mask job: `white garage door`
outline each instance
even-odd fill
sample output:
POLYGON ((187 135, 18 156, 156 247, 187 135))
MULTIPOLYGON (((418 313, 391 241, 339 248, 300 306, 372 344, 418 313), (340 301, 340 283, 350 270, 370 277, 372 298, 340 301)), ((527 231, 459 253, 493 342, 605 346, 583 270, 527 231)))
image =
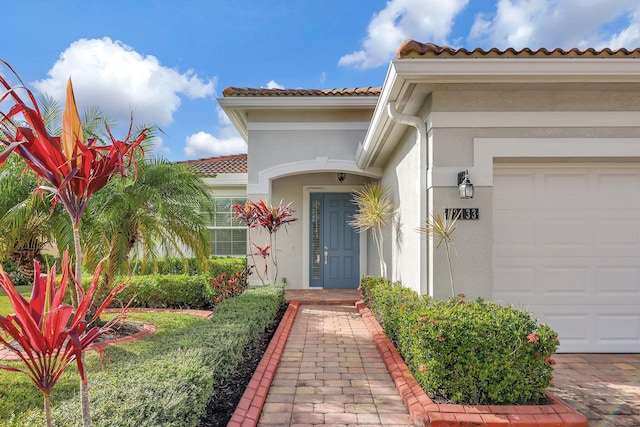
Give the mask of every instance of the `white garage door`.
POLYGON ((640 166, 607 164, 573 165, 496 164, 494 174, 493 203, 494 240, 493 244, 494 282, 493 296, 495 300, 528 309, 542 322, 548 324, 559 333, 560 352, 640 352, 640 166))

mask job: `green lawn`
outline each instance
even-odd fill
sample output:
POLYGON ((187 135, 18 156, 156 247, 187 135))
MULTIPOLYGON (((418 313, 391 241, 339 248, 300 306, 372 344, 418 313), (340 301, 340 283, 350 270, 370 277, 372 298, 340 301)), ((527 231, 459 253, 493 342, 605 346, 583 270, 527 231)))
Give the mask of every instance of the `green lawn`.
MULTIPOLYGON (((158 314, 136 314, 131 314, 132 320, 151 321, 157 328, 157 333, 151 337, 131 343, 107 348, 106 353, 101 363, 98 353, 94 351, 87 352, 87 360, 90 384, 97 382, 108 381, 109 373, 123 369, 123 365, 132 364, 141 359, 152 357, 162 346, 161 341, 170 337, 175 338, 176 331, 202 326, 208 320, 188 315, 158 314)), ((0 427, 8 426, 37 425, 37 421, 42 415, 43 398, 41 393, 26 375, 0 370, 0 427)), ((79 377, 74 364, 70 365, 54 388, 51 397, 55 417, 57 408, 64 406, 74 408, 78 400, 79 386, 79 377)), ((21 367, 18 362, 1 362, 10 366, 21 367)))
MULTIPOLYGON (((208 319, 190 315, 180 315, 169 313, 129 313, 130 320, 152 322, 158 330, 155 334, 140 340, 107 348, 102 361, 96 351, 87 351, 87 368, 89 380, 92 418, 95 427, 196 426, 209 399, 216 396, 215 384, 230 376, 246 348, 253 343, 273 320, 283 300, 282 287, 269 286, 246 291, 243 295, 223 301, 216 309, 213 317, 208 319)), ((26 427, 43 425, 43 398, 36 386, 23 374, 0 370, 0 427, 26 427)), ((79 391, 79 376, 73 363, 56 384, 51 395, 55 425, 80 426, 79 391)), ((0 312, 12 311, 3 294, 0 298, 0 312)), ((0 361, 0 363, 19 368, 20 363, 0 361)), ((29 289, 20 290, 28 295, 29 289)))
MULTIPOLYGON (((0 315, 5 315, 10 314, 14 312, 11 306, 4 290, 0 289, 0 315)), ((28 299, 31 293, 32 286, 31 285, 27 286, 20 286, 16 287, 19 292, 27 299, 28 299)))

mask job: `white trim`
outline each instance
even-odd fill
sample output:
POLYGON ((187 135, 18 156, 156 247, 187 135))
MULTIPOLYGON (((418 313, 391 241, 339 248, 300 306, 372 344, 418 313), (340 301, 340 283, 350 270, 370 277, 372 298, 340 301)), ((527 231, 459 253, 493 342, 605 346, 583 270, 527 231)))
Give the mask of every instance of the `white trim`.
POLYGON ((368 168, 372 163, 377 153, 387 141, 382 136, 388 126, 394 126, 395 122, 392 121, 387 112, 387 105, 391 100, 395 101, 399 91, 402 86, 402 82, 398 82, 399 78, 395 69, 392 63, 389 67, 385 80, 383 90, 376 106, 366 134, 364 139, 359 145, 356 154, 356 162, 359 167, 364 168, 368 168))
POLYGON ((640 158, 640 138, 474 138, 474 164, 455 167, 438 167, 430 169, 428 176, 428 188, 437 187, 456 186, 455 178, 458 172, 468 169, 472 181, 475 186, 493 186, 493 167, 495 158, 511 158, 515 159, 530 158, 550 159, 555 158, 569 159, 574 158, 586 159, 591 158, 640 158))
POLYGON ((246 186, 248 181, 248 173, 226 173, 224 174, 218 174, 214 177, 206 177, 203 179, 206 185, 213 187, 218 186, 246 186))
MULTIPOLYGON (((607 57, 599 58, 490 58, 481 56, 473 58, 410 58, 395 60, 391 62, 369 129, 357 153, 356 159, 359 166, 364 168, 370 165, 373 160, 386 144, 393 147, 401 136, 392 132, 397 124, 391 123, 386 113, 386 103, 393 101, 404 103, 412 94, 412 84, 423 84, 436 86, 441 83, 581 83, 640 82, 640 59, 634 57, 616 58, 607 57)), ((456 123, 456 127, 461 127, 464 121, 456 123)), ((504 119, 500 127, 504 127, 504 119)))
MULTIPOLYGON (((310 244, 309 238, 310 232, 310 217, 309 213, 310 201, 310 193, 347 193, 351 192, 357 188, 357 186, 345 187, 345 185, 305 185, 303 188, 303 216, 302 220, 303 226, 303 243, 302 241, 303 252, 302 269, 303 267, 302 281, 304 289, 310 289, 310 280, 309 274, 310 244)), ((360 245, 359 268, 360 277, 367 271, 367 233, 359 233, 360 237, 359 242, 360 245)))
POLYGON ((329 95, 315 96, 292 96, 235 96, 220 98, 217 99, 218 103, 226 110, 227 108, 244 109, 258 109, 262 110, 271 109, 280 109, 285 107, 318 109, 316 108, 352 108, 375 107, 379 96, 337 95, 333 96, 329 95))
POLYGON ((525 127, 553 127, 557 128, 570 127, 625 127, 636 126, 640 118, 640 112, 634 111, 564 111, 500 112, 472 111, 474 112, 431 112, 426 119, 427 129, 438 128, 502 128, 525 127))
POLYGON ((270 194, 271 181, 274 179, 291 175, 319 172, 345 172, 379 179, 382 175, 382 171, 378 168, 360 169, 353 160, 331 159, 327 157, 316 157, 315 159, 286 163, 262 170, 258 174, 258 182, 247 184, 247 194, 270 194))
POLYGON ((255 110, 275 110, 279 109, 308 110, 328 110, 333 109, 337 110, 368 109, 372 109, 377 105, 378 96, 314 96, 250 97, 240 96, 238 97, 217 98, 218 103, 245 141, 248 141, 248 111, 255 110))
POLYGON ((366 131, 369 126, 369 122, 252 122, 247 125, 247 131, 312 131, 316 130, 321 131, 332 131, 330 130, 345 131, 355 130, 358 131, 366 131))
MULTIPOLYGON (((402 59, 392 61, 392 66, 397 74, 405 80, 417 83, 423 82, 434 83, 465 82, 595 82, 640 82, 640 60, 636 58, 493 58, 482 57, 478 58, 402 59)), ((386 83, 383 92, 389 89, 386 83)))

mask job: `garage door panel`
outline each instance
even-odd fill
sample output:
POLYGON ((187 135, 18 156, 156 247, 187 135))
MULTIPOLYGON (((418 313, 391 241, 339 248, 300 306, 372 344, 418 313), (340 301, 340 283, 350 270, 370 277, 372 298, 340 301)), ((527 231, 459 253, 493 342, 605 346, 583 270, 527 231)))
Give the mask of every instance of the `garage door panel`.
POLYGON ((543 323, 550 325, 555 329, 559 336, 561 346, 568 343, 586 345, 589 343, 589 331, 593 329, 593 316, 586 312, 570 313, 561 313, 545 311, 544 307, 539 307, 535 310, 541 312, 539 320, 543 323))
POLYGON ((604 313, 599 315, 597 319, 598 323, 597 325, 598 341, 602 343, 611 342, 618 342, 622 340, 637 340, 640 336, 640 316, 637 314, 629 313, 604 313))
POLYGON ((597 239, 597 245, 604 248, 609 249, 617 247, 625 249, 629 249, 638 250, 638 244, 640 233, 640 225, 636 218, 631 218, 623 217, 620 213, 617 215, 611 215, 611 218, 606 219, 595 222, 595 227, 597 239))
POLYGON ((589 291, 587 287, 588 285, 588 273, 589 268, 585 266, 569 267, 563 266, 559 267, 544 268, 542 271, 542 283, 547 284, 542 291, 546 294, 566 294, 568 293, 572 295, 581 294, 587 295, 589 291))
POLYGON ((610 172, 604 171, 595 176, 595 184, 592 188, 593 195, 596 197, 598 202, 604 205, 612 205, 619 203, 620 199, 628 199, 625 205, 628 207, 638 209, 640 208, 640 173, 633 171, 626 172, 622 171, 612 171, 610 172))
MULTIPOLYGON (((513 265, 511 266, 494 270, 494 290, 493 299, 502 299, 506 293, 507 298, 515 298, 519 301, 525 300, 535 295, 535 285, 536 281, 535 276, 536 275, 535 268, 529 265, 525 265, 517 266, 513 265)), ((508 302, 506 299, 502 301, 508 302)))
POLYGON ((571 206, 572 203, 582 203, 582 195, 575 192, 575 188, 586 188, 589 180, 588 175, 583 172, 571 172, 567 171, 551 172, 544 173, 535 171, 534 174, 535 180, 540 183, 536 188, 536 201, 542 199, 557 202, 557 207, 571 206))
POLYGON ((493 245, 494 273, 494 300, 528 309, 536 316, 559 332, 562 352, 580 351, 609 352, 631 351, 640 353, 640 166, 630 165, 496 165, 494 179, 494 241, 493 245), (529 199, 525 201, 521 194, 528 194, 529 199))
POLYGON ((531 220, 515 219, 509 218, 504 214, 502 218, 498 217, 493 219, 500 222, 500 228, 494 230, 494 245, 507 251, 511 248, 531 248, 535 243, 535 221, 531 220))
POLYGON ((593 307, 587 306, 567 308, 553 307, 546 305, 522 305, 521 308, 526 309, 533 313, 541 323, 549 324, 559 334, 561 352, 611 352, 612 346, 618 352, 636 352, 640 351, 638 344, 640 340, 640 317, 635 306, 613 306, 606 308, 599 307, 600 313, 595 313, 593 307))
MULTIPOLYGON (((502 209, 508 209, 515 204, 518 206, 533 208, 536 206, 535 200, 532 200, 531 194, 527 194, 527 191, 522 191, 523 188, 530 189, 534 187, 534 176, 527 171, 521 172, 523 171, 512 170, 514 171, 505 171, 503 178, 510 184, 508 185, 504 185, 499 194, 498 197, 494 197, 493 203, 495 208, 502 209)), ((494 187, 496 184, 494 181, 494 187)))
MULTIPOLYGON (((590 224, 585 220, 579 220, 560 218, 553 219, 548 218, 544 221, 543 226, 537 227, 537 241, 538 245, 544 245, 564 250, 569 249, 574 249, 589 248, 591 239, 590 224)), ((545 217, 549 217, 551 215, 545 215, 545 217)), ((538 224, 542 224, 539 220, 538 224)))
POLYGON ((603 267, 597 269, 597 291, 600 295, 611 294, 627 299, 628 297, 631 301, 640 299, 640 268, 632 265, 623 265, 616 267, 603 267))
POLYGON ((523 296, 534 296, 551 304, 586 304, 594 301, 609 304, 637 304, 640 312, 640 265, 635 258, 616 258, 609 261, 609 265, 605 267, 596 266, 598 262, 603 262, 601 258, 579 257, 504 257, 494 262, 494 298, 505 302, 518 303, 527 303, 519 298, 523 296))

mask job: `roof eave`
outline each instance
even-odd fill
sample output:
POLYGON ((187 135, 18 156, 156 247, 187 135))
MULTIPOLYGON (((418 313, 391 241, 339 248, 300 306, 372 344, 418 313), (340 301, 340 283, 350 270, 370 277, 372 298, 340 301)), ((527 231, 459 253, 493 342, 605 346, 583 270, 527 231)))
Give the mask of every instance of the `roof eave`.
POLYGON ((315 110, 321 109, 325 110, 336 109, 351 109, 372 108, 377 104, 378 96, 282 96, 276 97, 254 96, 234 96, 234 97, 217 98, 218 103, 246 142, 248 142, 248 130, 247 115, 250 110, 276 110, 293 109, 298 110, 302 109, 315 110))
MULTIPOLYGON (((397 74, 408 80, 416 82, 441 83, 470 82, 477 83, 492 82, 640 82, 640 59, 636 58, 522 58, 444 58, 440 59, 402 59, 393 61, 391 66, 395 69, 397 74)), ((386 90, 387 86, 385 81, 382 92, 386 90)))
POLYGON ((364 140, 359 146, 356 161, 360 168, 370 167, 384 146, 397 144, 397 139, 388 137, 395 126, 407 126, 391 121, 386 112, 387 103, 398 100, 398 96, 408 84, 471 83, 619 83, 627 82, 640 83, 640 59, 636 58, 458 58, 446 58, 424 59, 409 58, 395 60, 391 62, 371 123, 364 140))

